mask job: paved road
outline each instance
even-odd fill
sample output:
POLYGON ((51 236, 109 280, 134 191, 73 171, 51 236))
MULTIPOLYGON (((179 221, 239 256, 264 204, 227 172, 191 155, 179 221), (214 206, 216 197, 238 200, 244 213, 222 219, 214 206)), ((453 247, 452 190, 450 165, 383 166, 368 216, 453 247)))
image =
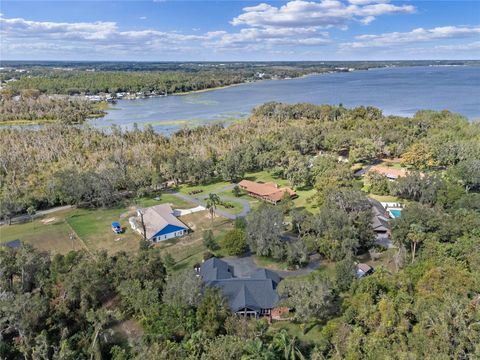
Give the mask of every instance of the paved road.
MULTIPOLYGON (((234 273, 236 277, 248 277, 252 275, 259 267, 255 264, 252 253, 242 257, 226 257, 221 259, 225 261, 230 265, 234 267, 234 273)), ((289 271, 273 271, 276 273, 282 278, 296 276, 304 275, 309 273, 320 267, 320 258, 318 254, 312 255, 309 264, 305 267, 297 270, 289 271)))
MULTIPOLYGON (((68 205, 64 206, 61 206, 48 209, 44 210, 37 211, 33 217, 34 218, 40 217, 46 215, 65 210, 71 209, 74 206, 68 205)), ((24 214, 14 217, 11 221, 12 223, 25 222, 30 220, 30 216, 28 214, 24 214)), ((8 221, 0 220, 0 225, 2 225, 6 223, 8 223, 8 221)))
MULTIPOLYGON (((243 207, 242 211, 238 214, 235 215, 221 209, 215 209, 215 214, 225 217, 229 219, 234 220, 238 217, 242 217, 246 216, 251 209, 249 204, 247 200, 231 197, 224 197, 224 199, 241 203, 243 207)), ((206 207, 206 202, 195 197, 178 192, 171 192, 171 194, 179 198, 188 202, 192 202, 192 203, 206 207)), ((221 192, 222 188, 220 190, 216 192, 221 192)), ((231 185, 232 188, 235 185, 231 185)))

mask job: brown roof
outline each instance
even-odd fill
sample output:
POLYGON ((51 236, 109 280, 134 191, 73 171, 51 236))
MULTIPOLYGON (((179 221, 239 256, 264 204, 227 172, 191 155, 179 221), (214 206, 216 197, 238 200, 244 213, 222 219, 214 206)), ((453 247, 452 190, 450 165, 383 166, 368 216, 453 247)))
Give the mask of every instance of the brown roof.
POLYGON ((271 201, 276 202, 280 201, 286 191, 291 197, 296 195, 295 191, 288 187, 284 187, 280 188, 277 184, 272 182, 264 183, 259 183, 248 180, 243 180, 239 182, 239 186, 249 192, 261 197, 265 197, 271 201))
POLYGON ((376 172, 385 176, 392 178, 404 177, 407 176, 407 170, 405 169, 399 169, 391 167, 384 166, 378 165, 376 165, 371 167, 368 171, 369 172, 376 172))
POLYGON ((366 273, 367 272, 368 272, 373 268, 367 264, 363 263, 359 263, 358 265, 357 263, 357 269, 362 271, 366 273))

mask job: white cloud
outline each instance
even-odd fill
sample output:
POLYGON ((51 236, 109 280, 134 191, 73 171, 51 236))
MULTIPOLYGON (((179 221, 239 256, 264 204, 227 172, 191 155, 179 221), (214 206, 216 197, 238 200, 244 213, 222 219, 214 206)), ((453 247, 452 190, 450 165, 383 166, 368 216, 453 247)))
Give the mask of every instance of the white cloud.
POLYGON ((397 45, 420 42, 424 42, 448 39, 458 39, 471 37, 480 35, 480 26, 445 26, 443 27, 437 27, 429 29, 418 28, 408 32, 394 32, 375 35, 361 35, 355 37, 356 41, 341 44, 342 49, 376 48, 381 47, 391 47, 397 45))
POLYGON ((408 13, 412 13, 416 11, 415 7, 411 5, 397 5, 389 4, 388 0, 382 1, 352 0, 348 5, 338 0, 321 0, 317 2, 313 1, 297 0, 293 0, 282 6, 277 7, 264 3, 255 6, 243 8, 243 13, 233 19, 231 23, 234 25, 246 25, 252 27, 304 27, 308 26, 317 27, 336 27, 345 28, 349 21, 356 20, 367 24, 374 20, 377 16, 389 14, 408 13))
POLYGON ((138 18, 141 20, 145 20, 148 18, 146 16, 142 16, 138 18))

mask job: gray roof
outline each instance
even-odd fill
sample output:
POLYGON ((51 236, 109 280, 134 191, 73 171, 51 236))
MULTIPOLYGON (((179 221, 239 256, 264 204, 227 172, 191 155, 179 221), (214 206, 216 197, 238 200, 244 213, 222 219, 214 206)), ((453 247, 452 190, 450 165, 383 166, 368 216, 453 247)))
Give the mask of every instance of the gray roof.
POLYGON ((228 300, 231 309, 235 312, 245 308, 253 310, 268 309, 274 308, 279 299, 278 295, 274 289, 274 285, 271 279, 234 278, 233 278, 231 279, 220 280, 211 282, 209 285, 221 288, 224 295, 228 300))
POLYGON ((142 210, 144 215, 143 214, 143 219, 146 229, 146 234, 148 239, 150 239, 156 234, 167 226, 170 225, 174 225, 188 230, 188 227, 176 217, 173 214, 173 210, 169 204, 161 204, 159 205, 153 206, 142 210))
POLYGON ((281 280, 281 277, 276 273, 272 271, 265 269, 262 268, 257 270, 252 274, 251 278, 254 279, 271 279, 274 285, 274 289, 275 288, 281 280))
POLYGON ((203 263, 200 269, 200 274, 203 280, 208 283, 216 280, 220 280, 233 278, 233 267, 229 266, 226 262, 214 257, 212 257, 203 263))
POLYGON ((371 198, 367 198, 372 206, 372 217, 371 224, 374 231, 384 232, 388 231, 390 227, 388 219, 386 216, 386 210, 380 202, 371 198))
POLYGON ((279 300, 279 296, 275 290, 278 284, 281 280, 280 276, 274 272, 264 269, 258 269, 251 277, 245 278, 238 278, 234 277, 233 267, 229 266, 226 262, 216 258, 210 258, 201 265, 200 274, 205 282, 210 286, 214 286, 220 288, 227 299, 233 312, 246 308, 253 310, 268 309, 274 308, 279 300))

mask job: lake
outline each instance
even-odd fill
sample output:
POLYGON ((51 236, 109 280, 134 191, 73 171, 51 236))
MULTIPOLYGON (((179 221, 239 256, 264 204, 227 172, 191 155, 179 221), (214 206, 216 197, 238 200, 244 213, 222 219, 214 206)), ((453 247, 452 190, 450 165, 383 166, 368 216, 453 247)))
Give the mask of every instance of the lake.
POLYGON ((186 125, 191 126, 220 121, 227 123, 248 116, 252 108, 269 101, 290 103, 307 102, 317 104, 342 104, 347 107, 370 105, 381 108, 385 114, 409 116, 421 109, 441 110, 446 109, 459 113, 471 119, 480 119, 480 66, 433 66, 429 67, 408 67, 384 68, 344 73, 322 74, 287 80, 268 80, 234 86, 226 88, 190 94, 132 100, 119 100, 104 118, 91 120, 91 124, 101 127, 116 124, 124 128, 131 128, 135 122, 140 126, 151 124, 157 132, 168 134, 186 125))

